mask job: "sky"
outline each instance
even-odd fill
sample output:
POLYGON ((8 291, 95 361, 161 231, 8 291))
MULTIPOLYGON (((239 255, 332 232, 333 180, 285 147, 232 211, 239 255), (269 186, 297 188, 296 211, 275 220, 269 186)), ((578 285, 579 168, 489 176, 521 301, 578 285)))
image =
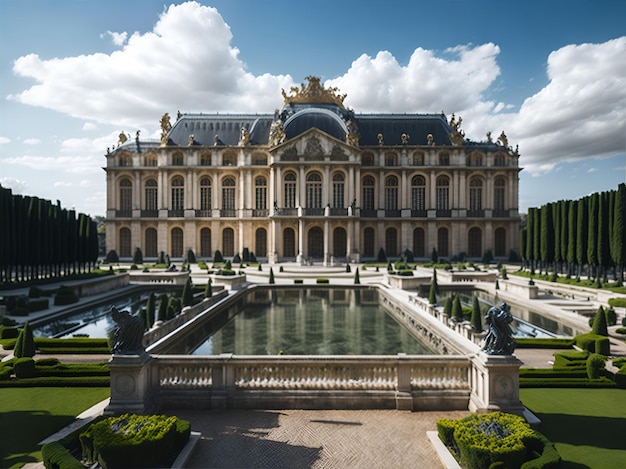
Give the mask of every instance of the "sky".
POLYGON ((132 136, 140 129, 141 138, 159 138, 161 116, 166 112, 271 113, 282 104, 281 90, 300 85, 308 75, 319 76, 325 86, 337 86, 356 113, 447 113, 462 117, 466 137, 479 142, 504 130, 512 147, 519 145, 520 161, 519 211, 562 199, 577 199, 591 193, 613 189, 626 180, 626 0, 512 1, 493 0, 389 1, 349 0, 223 0, 169 3, 150 0, 1 0, 0 5, 0 185, 21 194, 41 197, 93 216, 106 215, 105 154, 123 132, 132 136))

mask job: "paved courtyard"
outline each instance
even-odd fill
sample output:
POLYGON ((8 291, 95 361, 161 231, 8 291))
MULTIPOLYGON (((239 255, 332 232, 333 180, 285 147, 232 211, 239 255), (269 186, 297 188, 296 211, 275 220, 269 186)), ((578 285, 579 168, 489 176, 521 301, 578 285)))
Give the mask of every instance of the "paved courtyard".
POLYGON ((226 411, 176 411, 171 413, 192 423, 192 429, 203 434, 186 467, 191 468, 402 468, 416 467, 434 469, 443 468, 433 447, 427 437, 426 431, 436 430, 436 422, 440 417, 461 418, 468 415, 469 411, 416 412, 385 410, 350 411, 346 410, 291 410, 257 411, 230 410, 226 411))

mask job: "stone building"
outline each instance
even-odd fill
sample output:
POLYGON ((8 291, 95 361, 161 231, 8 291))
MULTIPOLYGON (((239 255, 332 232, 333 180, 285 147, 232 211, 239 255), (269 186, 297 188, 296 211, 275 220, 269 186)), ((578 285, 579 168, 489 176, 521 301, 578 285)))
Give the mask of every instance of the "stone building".
POLYGON ((519 152, 511 148, 503 131, 495 142, 488 133, 486 142, 468 141, 461 129, 461 118, 439 114, 357 114, 343 105, 344 97, 335 88, 325 89, 318 78, 308 76, 307 83, 283 93, 284 105, 273 114, 178 114, 173 126, 167 113, 161 119, 161 141, 134 140, 121 133, 117 146, 106 151, 107 197, 106 250, 115 250, 122 259, 131 257, 138 246, 148 260, 162 251, 173 259, 184 258, 190 248, 198 259, 212 258, 217 249, 227 258, 248 249, 260 260, 334 263, 364 261, 377 258, 381 247, 390 259, 410 250, 416 258, 430 258, 434 248, 442 258, 482 258, 489 250, 497 260, 519 250, 518 175, 519 152))

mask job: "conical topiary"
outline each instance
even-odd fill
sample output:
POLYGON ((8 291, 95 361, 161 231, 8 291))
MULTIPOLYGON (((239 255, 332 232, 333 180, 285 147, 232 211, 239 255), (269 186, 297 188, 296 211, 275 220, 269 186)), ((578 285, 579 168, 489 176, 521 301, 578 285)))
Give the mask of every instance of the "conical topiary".
POLYGON ((191 306, 193 303, 193 290, 192 292, 193 287, 190 276, 188 277, 183 289, 181 297, 182 299, 182 305, 183 307, 187 306, 191 306))
POLYGON ((453 301, 452 310, 452 315, 455 320, 460 322, 464 320, 460 298, 457 294, 455 297, 453 301))
POLYGON ((437 303, 436 289, 434 284, 432 281, 430 285, 429 298, 429 304, 434 305, 438 304, 437 303))
POLYGON ((448 296, 450 297, 447 297, 445 302, 443 312, 449 317, 451 317, 452 313, 452 304, 453 300, 452 296, 448 296))
POLYGON ((357 266, 354 277, 354 284, 360 284, 359 269, 357 266))
POLYGON ((14 353, 15 357, 19 358, 28 357, 34 357, 36 350, 33 334, 27 320, 22 328, 19 333, 14 348, 14 353))
POLYGON ((274 285, 275 281, 273 270, 274 269, 270 268, 269 277, 269 283, 274 285))
POLYGON ((167 316, 167 310, 168 298, 167 294, 163 293, 159 295, 158 300, 159 301, 157 319, 160 321, 165 321, 168 319, 167 316))
POLYGON ((435 292, 438 296, 440 293, 440 291, 438 285, 437 276, 437 272, 435 268, 433 268, 433 272, 432 281, 434 285, 435 291, 435 292))
POLYGON ((471 320, 471 324, 475 332, 479 333, 482 332, 482 314, 480 308, 480 306, 477 295, 474 295, 473 298, 472 309, 471 320))
POLYGON ((595 314, 592 326, 592 333, 604 336, 608 336, 608 330, 605 312, 603 306, 600 306, 596 314, 595 314))
POLYGON ((205 298, 209 298, 212 297, 212 280, 213 279, 209 278, 205 289, 205 295, 204 293, 205 298))
POLYGON ((155 301, 155 293, 151 292, 148 298, 146 305, 146 328, 151 329, 154 323, 155 319, 155 312, 156 308, 155 301))

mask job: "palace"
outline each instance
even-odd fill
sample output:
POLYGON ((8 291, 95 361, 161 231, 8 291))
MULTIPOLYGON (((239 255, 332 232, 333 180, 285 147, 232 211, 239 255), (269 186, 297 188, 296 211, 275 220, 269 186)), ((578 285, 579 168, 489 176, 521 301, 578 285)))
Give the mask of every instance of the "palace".
POLYGON ((140 140, 138 131, 134 141, 122 133, 118 145, 106 153, 107 196, 106 251, 115 250, 121 259, 131 259, 137 247, 147 259, 156 258, 161 251, 176 259, 183 259, 191 249, 198 259, 211 259, 218 249, 225 258, 251 251, 258 260, 273 263, 288 261, 332 263, 359 262, 376 259, 381 248, 391 260, 410 250, 415 258, 430 258, 434 249, 440 258, 480 259, 489 251, 497 260, 519 251, 518 174, 519 152, 511 148, 503 131, 495 142, 489 133, 485 142, 467 140, 461 128, 462 119, 442 114, 357 114, 343 105, 344 97, 334 88, 324 88, 317 77, 307 77, 307 83, 283 93, 284 105, 273 114, 178 114, 173 126, 167 113, 161 120, 161 141, 140 140))

